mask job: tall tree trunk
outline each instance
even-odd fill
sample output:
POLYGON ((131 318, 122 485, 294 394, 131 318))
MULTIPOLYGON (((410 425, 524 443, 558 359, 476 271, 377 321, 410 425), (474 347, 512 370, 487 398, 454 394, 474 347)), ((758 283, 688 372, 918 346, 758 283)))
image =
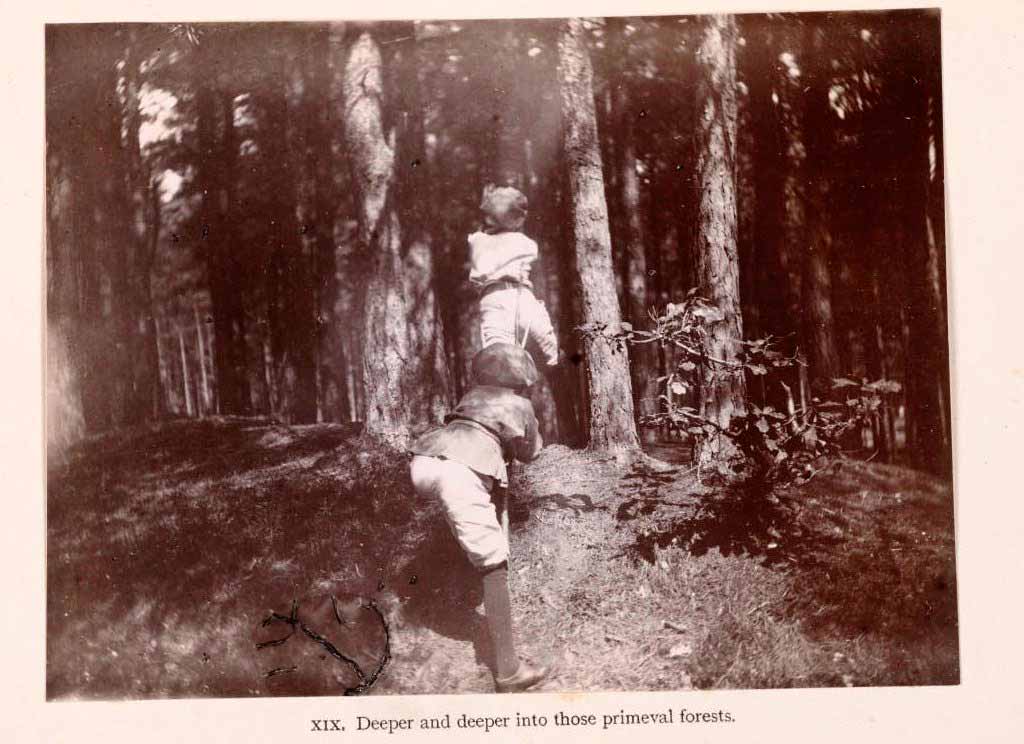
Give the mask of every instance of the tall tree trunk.
POLYGON ((98 117, 95 123, 100 132, 100 168, 97 174, 99 185, 97 209, 101 230, 103 250, 102 266, 109 284, 109 294, 104 304, 104 315, 109 315, 104 325, 103 338, 105 370, 104 374, 106 406, 110 426, 124 425, 133 419, 129 406, 133 398, 132 383, 134 335, 131 272, 131 255, 134 247, 133 216, 129 186, 130 157, 122 138, 122 130, 127 128, 131 139, 133 123, 137 132, 137 118, 121 102, 119 92, 122 83, 126 83, 130 104, 134 77, 131 54, 125 55, 126 41, 123 30, 107 39, 105 64, 96 77, 101 105, 97 110, 98 117), (126 71, 124 77, 118 72, 119 68, 126 71))
MULTIPOLYGON (((576 18, 562 22, 558 38, 558 48, 563 150, 567 167, 575 253, 582 307, 582 320, 585 325, 617 331, 620 326, 620 313, 613 272, 609 226, 595 113, 591 64, 584 38, 584 20, 576 18)), ((589 405, 588 435, 590 448, 600 450, 632 449, 638 446, 627 354, 598 336, 584 340, 584 359, 589 405)))
MULTIPOLYGON (((622 250, 624 261, 625 318, 636 329, 650 329, 649 309, 656 303, 649 288, 640 182, 637 170, 635 120, 637 113, 633 108, 628 78, 620 74, 615 87, 613 104, 617 121, 618 139, 614 151, 616 162, 618 197, 622 214, 622 250)), ((658 412, 657 349, 652 343, 632 347, 630 354, 630 367, 635 413, 639 420, 658 412)), ((654 430, 649 428, 646 435, 654 435, 654 430)))
MULTIPOLYGON (((640 113, 634 105, 630 79, 621 68, 628 58, 629 44, 626 18, 614 18, 609 23, 611 62, 621 66, 618 70, 609 70, 607 75, 608 109, 606 120, 615 133, 613 145, 609 147, 614 178, 610 180, 613 201, 620 216, 615 242, 620 246, 624 318, 636 328, 646 330, 650 324, 649 309, 655 301, 647 285, 647 260, 639 177, 637 170, 636 121, 640 113)), ((641 344, 630 349, 630 377, 633 388, 633 404, 638 426, 641 420, 658 411, 657 350, 652 344, 641 344)), ((653 429, 640 429, 642 436, 650 439, 655 433, 653 429)), ((603 137, 611 143, 612 137, 603 137)))
POLYGON ((169 393, 171 388, 170 383, 172 376, 170 371, 169 364, 165 357, 162 341, 160 321, 158 316, 154 308, 154 325, 155 343, 158 362, 158 370, 160 401, 160 410, 165 413, 170 407, 169 393))
MULTIPOLYGON (((162 212, 159 182, 152 179, 149 184, 148 199, 146 247, 141 257, 138 269, 139 279, 139 311, 146 338, 144 353, 147 358, 145 362, 146 374, 152 374, 152 381, 149 387, 152 398, 152 415, 154 419, 161 419, 166 412, 166 398, 163 388, 159 347, 159 331, 156 321, 157 309, 154 302, 152 287, 152 271, 160 241, 162 212)), ((141 386, 144 391, 146 386, 144 375, 141 386)))
POLYGON ((195 326, 197 354, 197 363, 199 368, 201 389, 197 394, 197 409, 201 417, 211 411, 211 401, 206 363, 206 353, 203 332, 203 328, 197 306, 193 304, 193 311, 195 326))
POLYGON ((114 136, 120 145, 119 169, 123 174, 123 181, 115 192, 115 208, 120 216, 119 238, 123 246, 125 279, 121 284, 124 294, 120 299, 124 346, 126 381, 125 420, 133 422, 149 419, 161 414, 152 302, 151 273, 160 234, 160 215, 159 190, 152 180, 149 167, 144 161, 140 140, 140 129, 143 119, 141 108, 142 64, 138 49, 140 41, 136 31, 129 28, 124 45, 124 56, 120 86, 124 92, 124 121, 114 136))
POLYGON ((366 399, 365 430, 402 447, 409 439, 414 427, 439 421, 444 414, 444 380, 438 379, 438 364, 444 357, 436 338, 424 339, 424 326, 411 320, 416 312, 435 319, 433 291, 427 291, 431 283, 429 253, 414 245, 406 252, 395 196, 395 129, 385 134, 384 117, 386 99, 381 49, 371 30, 358 27, 352 35, 345 67, 343 87, 345 132, 354 182, 358 192, 359 242, 368 267, 363 297, 363 377, 366 399))
POLYGON ((177 328, 182 376, 183 391, 186 407, 186 412, 189 417, 193 417, 195 413, 190 385, 191 376, 189 370, 183 331, 179 325, 177 328))
POLYGON ((805 193, 806 245, 801 283, 805 342, 807 347, 811 387, 827 387, 831 379, 839 375, 840 367, 832 305, 832 281, 830 265, 833 239, 830 215, 834 117, 830 110, 829 96, 831 71, 824 38, 824 30, 817 22, 809 21, 805 30, 804 58, 801 65, 805 76, 805 129, 806 157, 804 164, 806 189, 805 193))
MULTIPOLYGON (((908 332, 906 381, 908 446, 914 466, 944 475, 950 472, 948 347, 943 270, 944 261, 932 216, 935 211, 933 195, 931 114, 928 102, 939 81, 938 59, 923 48, 919 40, 923 34, 913 34, 908 27, 903 36, 903 46, 908 52, 900 88, 906 157, 901 189, 908 228, 906 232, 908 293, 907 314, 908 332)), ((937 24, 937 17, 923 19, 923 24, 937 24)))
POLYGON ((311 423, 316 421, 316 309, 310 257, 300 233, 296 212, 299 197, 296 173, 303 167, 303 159, 294 157, 289 135, 296 127, 296 119, 288 102, 289 72, 284 50, 292 46, 295 36, 286 30, 280 33, 279 50, 273 54, 273 69, 265 106, 263 141, 268 164, 267 176, 275 186, 276 195, 272 202, 268 233, 271 240, 268 277, 268 324, 274 363, 273 375, 277 383, 279 413, 287 423, 311 423))
MULTIPOLYGON (((565 426, 571 413, 567 405, 571 403, 564 390, 564 370, 557 368, 548 368, 538 365, 545 373, 532 390, 531 397, 538 418, 541 435, 546 443, 567 442, 573 428, 565 426)), ((534 223, 541 226, 537 232, 541 256, 534 270, 535 295, 545 304, 551 318, 557 336, 559 332, 559 278, 557 270, 550 270, 560 253, 554 241, 547 238, 543 217, 534 223)), ((532 211, 542 216, 550 213, 549 192, 544 192, 549 199, 542 199, 532 211)), ((534 194, 542 193, 538 188, 539 180, 533 171, 528 169, 526 179, 534 194)))
MULTIPOLYGON (((753 169, 755 204, 753 232, 753 258, 751 262, 753 299, 759 309, 759 328, 746 328, 747 337, 773 336, 778 339, 779 350, 791 355, 794 351, 799 328, 798 315, 799 295, 792 281, 792 249, 784 237, 788 213, 787 180, 791 191, 795 186, 795 169, 791 165, 795 153, 786 152, 792 143, 786 137, 800 137, 798 129, 783 126, 786 80, 780 73, 777 57, 779 40, 767 27, 769 22, 762 16, 757 16, 760 27, 748 31, 748 72, 751 127, 754 133, 753 169)), ((766 392, 766 402, 783 411, 786 404, 784 387, 772 381, 766 392)), ((791 388, 797 384, 796 375, 786 374, 784 379, 791 388)), ((792 202, 798 203, 797 196, 792 193, 792 202)), ((791 119, 790 124, 797 123, 801 119, 791 119)))
POLYGON ((346 363, 343 334, 334 322, 338 290, 336 249, 334 235, 338 196, 332 177, 331 138, 328 121, 331 109, 331 93, 329 60, 335 44, 341 45, 342 28, 314 28, 307 32, 309 53, 302 56, 303 92, 302 103, 305 147, 303 171, 307 180, 307 189, 300 201, 303 210, 302 228, 313 263, 313 280, 316 321, 317 393, 318 417, 331 421, 349 421, 351 417, 345 370, 346 363))
MULTIPOLYGON (((736 165, 736 104, 735 51, 737 34, 735 17, 730 15, 703 17, 697 59, 699 68, 696 101, 699 113, 695 135, 697 161, 696 176, 699 193, 699 220, 694 256, 695 272, 700 293, 717 307, 723 317, 708 328, 706 354, 735 365, 743 336, 739 292, 735 171, 736 165)), ((704 364, 699 394, 702 415, 717 422, 723 428, 728 427, 732 416, 745 412, 745 384, 742 372, 714 368, 704 364)), ((718 437, 706 440, 697 454, 701 462, 718 454, 723 443, 718 437)))
MULTIPOLYGON (((879 274, 879 268, 876 264, 870 270, 871 275, 869 280, 871 293, 866 310, 860 314, 863 325, 862 335, 865 346, 865 371, 869 380, 885 379, 889 377, 886 353, 879 274)), ((872 426, 874 448, 880 453, 883 462, 893 462, 894 444, 889 436, 889 421, 892 415, 889 405, 885 403, 873 417, 872 426)))
MULTIPOLYGON (((407 305, 406 318, 410 350, 416 360, 411 379, 416 415, 414 426, 420 429, 442 418, 454 403, 451 395, 452 383, 445 350, 444 328, 438 298, 438 283, 435 270, 441 251, 435 244, 437 213, 422 196, 441 182, 432 146, 428 146, 426 126, 427 101, 420 92, 428 89, 422 47, 406 42, 397 47, 392 63, 393 81, 402 124, 396 136, 397 162, 409 165, 401 171, 396 170, 395 203, 401 211, 403 275, 407 305)), ((400 38, 415 37, 415 27, 411 23, 401 25, 397 30, 400 38)))
POLYGON ((91 41, 89 31, 74 26, 52 25, 46 28, 46 185, 47 189, 46 256, 47 281, 46 432, 48 461, 59 461, 68 447, 94 427, 89 415, 88 364, 90 360, 90 347, 84 334, 87 327, 83 319, 86 282, 83 255, 92 248, 95 237, 85 192, 92 176, 85 159, 96 149, 87 145, 91 125, 84 113, 89 111, 92 88, 87 84, 67 86, 68 76, 79 64, 91 41))
POLYGON ((220 91, 215 86, 219 76, 215 35, 211 32, 202 41, 196 53, 195 67, 197 134, 200 153, 196 176, 197 186, 203 195, 199 208, 201 255, 204 255, 214 323, 214 356, 218 405, 220 412, 226 415, 246 415, 250 410, 251 404, 246 356, 245 320, 241 294, 239 257, 235 256, 235 236, 229 216, 233 207, 238 145, 234 125, 234 94, 220 91))

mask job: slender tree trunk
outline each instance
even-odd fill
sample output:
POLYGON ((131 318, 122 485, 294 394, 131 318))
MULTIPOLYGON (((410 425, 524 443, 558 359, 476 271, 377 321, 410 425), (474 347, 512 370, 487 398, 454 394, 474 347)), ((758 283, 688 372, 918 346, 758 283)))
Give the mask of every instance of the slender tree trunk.
MULTIPOLYGON (((867 302, 860 315, 862 340, 864 345, 865 373, 869 380, 874 380, 888 378, 880 288, 879 269, 876 265, 869 269, 870 275, 867 279, 870 294, 865 298, 867 302)), ((888 406, 883 406, 873 417, 872 424, 873 446, 878 452, 882 461, 892 463, 892 444, 889 440, 886 419, 888 412, 888 406)), ((874 237, 873 241, 877 244, 878 239, 874 237)), ((880 230, 874 234, 881 234, 880 230)))
MULTIPOLYGON (((420 92, 429 88, 424 71, 426 64, 421 47, 410 43, 399 47, 393 59, 394 82, 392 88, 396 91, 403 125, 396 136, 396 154, 399 162, 411 164, 395 180, 395 202, 402 207, 402 253, 409 345, 416 363, 411 371, 414 396, 412 403, 416 410, 415 427, 421 428, 441 419, 453 405, 451 376, 448 367, 435 267, 441 252, 435 244, 437 213, 422 196, 441 182, 435 156, 427 142, 425 101, 420 92)), ((415 36, 415 26, 405 23, 403 35, 415 36)))
MULTIPOLYGON (((786 136, 799 137, 799 129, 782 126, 787 103, 784 97, 786 79, 781 75, 776 57, 779 40, 768 29, 752 29, 748 38, 751 127, 754 133, 753 167, 755 206, 753 232, 754 256, 751 265, 754 300, 759 309, 759 329, 745 329, 748 337, 774 336, 780 352, 794 354, 799 327, 798 317, 799 294, 792 280, 792 250, 785 238, 788 213, 787 190, 794 205, 799 202, 797 195, 790 192, 795 188, 794 169, 790 165, 795 154, 787 151, 791 144, 786 136)), ((783 411, 787 403, 784 388, 773 381, 766 390, 766 402, 783 411)), ((783 374, 791 389, 797 383, 795 374, 783 374)), ((791 117, 791 124, 800 121, 791 117)))
MULTIPOLYGON (((264 145, 270 166, 267 173, 277 192, 269 217, 270 257, 268 276, 268 324, 274 365, 273 374, 278 383, 277 412, 287 423, 313 423, 316 419, 316 313, 309 255, 300 233, 296 212, 298 193, 297 175, 303 164, 302 159, 294 157, 289 136, 296 127, 296 117, 289 104, 287 91, 290 76, 284 52, 279 50, 272 57, 273 73, 265 102, 264 145)), ((279 38, 282 49, 288 48, 294 39, 292 33, 282 32, 279 38)))
POLYGON ((99 184, 97 210, 101 227, 103 250, 102 267, 109 283, 109 295, 104 304, 103 314, 108 316, 103 332, 105 404, 111 426, 120 426, 134 420, 131 404, 134 398, 132 385, 135 337, 131 275, 131 256, 134 246, 132 195, 129 189, 130 156, 122 138, 123 129, 127 129, 131 139, 133 123, 137 131, 137 118, 120 100, 119 89, 124 82, 131 106, 134 80, 130 47, 121 31, 105 42, 107 58, 96 76, 99 87, 99 111, 104 112, 94 122, 100 133, 100 168, 97 173, 99 184), (123 78, 118 69, 126 71, 123 78))
MULTIPOLYGON (((695 271, 700 293, 716 306, 724 317, 709 327, 706 353, 728 363, 735 363, 743 336, 739 292, 735 171, 736 145, 735 49, 737 32, 735 17, 730 15, 704 17, 697 57, 699 68, 697 91, 698 120, 695 135, 697 159, 696 177, 699 193, 699 218, 697 240, 694 252, 695 271)), ((700 388, 701 414, 727 429, 733 415, 745 413, 745 387, 743 374, 704 365, 700 388)), ((718 454, 724 442, 712 437, 697 453, 701 462, 718 454)))
POLYGON ((197 307, 193 304, 193 311, 196 333, 197 355, 197 362, 200 372, 201 391, 197 396, 197 408, 201 416, 211 412, 211 400, 206 364, 206 354, 202 328, 199 312, 197 307))
POLYGON ((182 374, 183 392, 186 405, 186 412, 189 417, 193 417, 195 414, 190 386, 190 376, 184 339, 184 335, 180 326, 177 329, 182 374))
POLYGON ((148 194, 149 208, 148 213, 147 246, 139 267, 141 324, 145 329, 146 340, 144 353, 147 357, 146 367, 153 379, 149 386, 152 403, 152 415, 154 419, 161 419, 166 414, 166 398, 163 388, 158 344, 159 340, 159 332, 156 315, 157 311, 153 298, 152 285, 152 268, 155 262, 160 240, 162 214, 159 182, 151 181, 148 194))
POLYGON ((214 362, 219 409, 225 415, 246 415, 251 409, 242 289, 240 283, 240 258, 234 255, 235 238, 229 216, 233 208, 238 146, 234 127, 234 94, 214 88, 219 72, 215 35, 211 33, 202 42, 196 53, 196 89, 197 135, 200 153, 196 179, 202 198, 199 208, 201 254, 204 255, 214 323, 214 362))
POLYGON ((332 179, 331 139, 328 120, 331 109, 331 93, 329 61, 333 46, 341 43, 341 30, 314 28, 308 32, 310 52, 302 58, 303 70, 304 171, 310 184, 304 203, 303 229, 313 261, 313 278, 316 321, 315 343, 316 353, 318 419, 347 421, 351 418, 346 381, 343 336, 336 327, 334 321, 338 291, 336 251, 334 236, 335 220, 339 195, 332 179))
POLYGON ((154 334, 158 368, 159 391, 161 400, 160 405, 161 411, 165 411, 170 407, 168 395, 170 388, 170 371, 168 367, 168 363, 165 358, 161 335, 161 330, 159 318, 154 311, 154 334))
MULTIPOLYGON (((567 167, 574 242, 584 324, 616 331, 620 325, 620 312, 614 280, 607 209, 594 105, 591 63, 584 41, 584 20, 576 18, 563 22, 559 31, 558 46, 563 148, 567 167)), ((627 354, 624 349, 618 350, 601 337, 584 340, 586 382, 589 398, 589 447, 598 450, 632 449, 638 446, 627 354)))
POLYGON ((265 388, 265 409, 271 414, 279 410, 279 398, 277 380, 275 373, 274 354, 273 356, 272 344, 269 336, 264 336, 262 340, 262 355, 263 381, 265 388))
POLYGON ((139 134, 143 116, 140 109, 141 81, 140 61, 137 52, 138 38, 135 30, 129 30, 126 43, 121 83, 125 96, 124 125, 116 134, 119 142, 124 137, 119 162, 125 176, 117 206, 124 222, 120 238, 125 250, 125 295, 121 298, 126 362, 126 386, 125 416, 128 421, 135 422, 160 416, 157 364, 152 316, 151 272, 160 231, 160 215, 159 194, 151 179, 148 167, 143 160, 139 134))
MULTIPOLYGON (((651 324, 649 310, 656 302, 649 288, 640 182, 637 169, 635 120, 638 114, 633 105, 629 79, 621 73, 612 77, 609 86, 613 87, 612 114, 616 123, 617 141, 614 149, 617 195, 622 217, 621 222, 625 307, 624 317, 634 328, 648 330, 651 324)), ((639 422, 643 417, 653 415, 659 411, 657 377, 657 347, 651 343, 630 348, 630 367, 635 413, 639 422)), ((625 21, 620 20, 614 25, 615 45, 620 54, 624 54, 628 43, 625 37, 625 21)), ((654 429, 641 429, 646 440, 655 434, 654 429)))
MULTIPOLYGON (((904 209, 907 216, 907 274, 909 301, 907 305, 908 342, 907 347, 907 405, 908 445, 914 466, 942 475, 950 473, 948 401, 948 349, 944 289, 942 278, 944 261, 931 219, 935 198, 931 196, 933 164, 929 98, 938 81, 937 60, 923 48, 908 28, 904 45, 908 58, 900 88, 905 139, 905 177, 901 182, 904 209)), ((926 23, 937 23, 937 18, 927 19, 926 23)))
POLYGON ((809 364, 809 376, 812 387, 829 385, 830 380, 839 375, 840 367, 832 305, 832 280, 830 266, 833 242, 831 221, 833 137, 834 121, 829 102, 830 75, 823 28, 811 21, 806 28, 804 61, 802 66, 805 76, 805 129, 806 157, 804 165, 806 187, 805 196, 806 231, 802 283, 804 334, 809 364))

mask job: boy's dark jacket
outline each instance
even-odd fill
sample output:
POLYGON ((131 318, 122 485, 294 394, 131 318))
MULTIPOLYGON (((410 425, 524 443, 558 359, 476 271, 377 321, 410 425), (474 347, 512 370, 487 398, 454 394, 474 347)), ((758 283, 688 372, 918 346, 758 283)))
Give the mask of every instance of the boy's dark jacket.
POLYGON ((516 345, 501 343, 486 347, 475 356, 472 365, 473 386, 463 395, 455 409, 446 419, 446 426, 424 433, 409 449, 414 454, 442 457, 462 463, 480 474, 495 478, 504 486, 507 482, 506 460, 530 461, 536 457, 542 445, 532 404, 521 392, 538 380, 538 372, 530 354, 516 345))

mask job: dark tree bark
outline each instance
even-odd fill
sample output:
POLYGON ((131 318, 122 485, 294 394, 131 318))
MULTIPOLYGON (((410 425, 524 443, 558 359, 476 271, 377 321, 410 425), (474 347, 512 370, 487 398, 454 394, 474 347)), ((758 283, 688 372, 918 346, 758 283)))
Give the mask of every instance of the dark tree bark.
POLYGON ((396 131, 385 132, 384 119, 386 99, 382 56, 379 44, 372 31, 358 28, 353 32, 346 62, 343 85, 345 133, 354 182, 359 195, 358 207, 359 240, 367 265, 363 312, 363 377, 366 399, 365 430, 401 446, 407 442, 414 428, 439 421, 444 414, 447 391, 439 373, 444 357, 431 284, 429 252, 419 245, 406 246, 395 201, 396 131), (423 314, 414 320, 412 313, 423 314))
MULTIPOLYGON (((640 181, 637 170, 636 122, 640 112, 634 105, 629 77, 620 71, 607 82, 612 90, 612 117, 615 123, 616 141, 613 149, 616 195, 621 216, 620 225, 624 305, 624 318, 637 329, 648 329, 651 324, 649 311, 656 301, 649 287, 640 181)), ((630 369, 635 411, 638 421, 658 412, 658 353, 655 344, 642 344, 630 348, 630 369)), ((628 44, 624 20, 618 19, 612 24, 612 47, 620 60, 624 58, 628 44)), ((654 429, 646 429, 645 438, 655 435, 654 429)))
MULTIPOLYGON (((756 25, 748 31, 747 68, 751 128, 755 135, 753 145, 753 185, 756 204, 754 212, 752 256, 749 262, 749 283, 752 287, 752 301, 758 308, 758 328, 751 328, 745 316, 746 335, 752 338, 770 336, 776 337, 781 352, 794 353, 799 330, 798 295, 791 278, 791 248, 785 240, 787 213, 787 172, 791 175, 788 133, 783 126, 786 80, 776 60, 781 39, 769 29, 767 20, 759 16, 756 25)), ((766 402, 783 411, 786 401, 782 385, 771 384, 766 391, 766 402)), ((797 382, 786 374, 786 382, 792 388, 797 382)))
POLYGON ((339 195, 332 179, 332 141, 329 125, 332 97, 329 60, 336 44, 340 48, 343 30, 340 24, 324 28, 314 27, 306 33, 308 52, 301 58, 303 87, 302 99, 304 188, 300 196, 301 233, 312 261, 312 278, 315 320, 315 336, 317 420, 351 421, 352 413, 345 369, 349 362, 345 350, 344 335, 335 324, 335 306, 338 299, 337 260, 334 233, 339 195))
MULTIPOLYGON (((697 155, 696 177, 699 193, 699 223, 694 255, 695 272, 700 294, 712 302, 722 315, 722 319, 712 324, 708 332, 706 353, 730 366, 735 365, 743 335, 739 292, 735 171, 736 145, 736 84, 735 73, 736 21, 730 14, 703 18, 697 58, 699 68, 696 95, 698 118, 695 134, 695 147, 697 155)), ((708 364, 703 366, 699 396, 702 415, 727 428, 734 414, 745 412, 745 387, 743 373, 708 364)), ((697 454, 702 462, 719 453, 720 438, 710 438, 697 454)))
POLYGON ((100 370, 102 323, 96 194, 97 173, 101 170, 96 112, 105 112, 109 97, 104 97, 94 64, 83 64, 83 60, 106 62, 102 31, 96 26, 75 27, 55 25, 46 28, 47 116, 47 196, 50 209, 47 222, 47 385, 47 433, 48 457, 59 456, 64 447, 85 433, 103 429, 107 423, 100 370))
POLYGON ((273 361, 273 372, 277 396, 277 412, 287 423, 311 423, 317 420, 316 363, 316 311, 311 254, 300 232, 296 211, 299 200, 297 175, 304 164, 301 154, 303 144, 299 135, 298 156, 292 151, 290 134, 299 128, 298 117, 289 105, 288 94, 290 72, 283 50, 291 48, 296 36, 285 32, 280 34, 280 50, 273 54, 275 72, 268 88, 262 132, 267 179, 275 186, 275 198, 271 201, 267 233, 270 242, 268 274, 268 322, 273 361))
POLYGON ((427 88, 423 50, 415 44, 415 27, 410 23, 399 25, 395 33, 403 42, 396 49, 391 66, 393 78, 391 85, 399 112, 397 119, 401 124, 396 138, 395 197, 399 206, 402 229, 402 247, 409 342, 418 363, 414 384, 420 418, 415 425, 421 429, 446 412, 453 403, 451 375, 448 367, 435 267, 440 251, 435 245, 438 202, 423 198, 441 181, 436 159, 428 147, 426 125, 426 108, 429 102, 421 93, 427 88))
POLYGON ((143 158, 139 135, 142 116, 140 109, 141 74, 138 48, 139 40, 134 31, 129 31, 126 42, 122 82, 125 96, 125 122, 116 135, 124 137, 120 162, 125 178, 117 207, 121 212, 124 221, 121 239, 126 251, 123 308, 121 314, 126 356, 126 420, 133 422, 159 417, 164 412, 160 393, 151 274, 159 238, 161 211, 159 191, 143 158))
POLYGON ((205 260, 214 326, 214 362, 219 413, 230 415, 247 415, 251 408, 243 301, 240 277, 244 275, 241 269, 233 227, 229 218, 233 207, 237 172, 238 147, 234 122, 234 93, 215 88, 220 76, 215 37, 211 31, 202 41, 195 55, 195 97, 199 157, 196 167, 196 180, 199 193, 203 195, 198 209, 200 253, 205 260))
POLYGON ((831 219, 833 144, 835 118, 830 109, 829 99, 830 79, 829 55, 826 49, 823 28, 812 20, 806 26, 802 67, 804 78, 804 136, 806 147, 805 172, 805 247, 801 287, 802 295, 804 339, 807 349, 811 385, 826 386, 840 371, 832 304, 832 279, 830 265, 833 241, 831 219))
MULTIPOLYGON (((561 25, 558 40, 559 73, 562 110, 562 142, 567 168, 574 243, 584 324, 618 330, 621 319, 613 272, 608 218, 594 104, 591 63, 584 39, 584 20, 570 19, 561 25)), ((588 435, 590 448, 601 450, 631 449, 638 446, 627 355, 624 350, 617 350, 603 339, 591 337, 584 341, 586 382, 589 399, 588 435)))
MULTIPOLYGON (((943 268, 946 257, 942 254, 933 217, 936 212, 934 190, 942 191, 942 186, 934 182, 932 163, 935 159, 929 102, 940 81, 938 56, 920 44, 923 29, 904 25, 898 37, 904 52, 904 64, 899 82, 899 118, 904 146, 905 165, 900 183, 901 201, 906 221, 906 239, 908 298, 906 313, 908 329, 906 387, 907 413, 907 443, 914 466, 939 474, 949 474, 950 468, 948 346, 943 268)), ((919 25, 938 24, 936 16, 920 19, 919 25)))

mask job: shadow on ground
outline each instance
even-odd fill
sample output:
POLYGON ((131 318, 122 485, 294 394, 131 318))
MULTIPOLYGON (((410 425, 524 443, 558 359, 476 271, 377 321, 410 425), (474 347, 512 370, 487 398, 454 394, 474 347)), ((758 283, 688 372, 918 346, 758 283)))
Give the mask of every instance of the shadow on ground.
MULTIPOLYGON (((358 676, 314 639, 258 648, 260 623, 273 611, 286 616, 294 600, 323 614, 327 595, 356 603, 352 623, 317 624, 339 653, 369 670, 382 651, 381 625, 363 606, 371 602, 385 618, 392 658, 371 693, 487 692, 493 689, 487 666, 491 653, 480 613, 480 581, 451 536, 437 505, 418 499, 410 486, 405 457, 341 426, 286 427, 266 421, 229 418, 178 422, 112 434, 83 442, 47 474, 47 696, 84 699, 337 694, 359 683, 358 676)), ((516 628, 524 655, 559 664, 553 690, 617 690, 852 684, 937 684, 958 677, 951 492, 948 485, 900 468, 855 464, 756 507, 699 484, 682 469, 638 470, 614 458, 553 445, 514 478, 511 505, 513 557, 510 570, 516 628)))

